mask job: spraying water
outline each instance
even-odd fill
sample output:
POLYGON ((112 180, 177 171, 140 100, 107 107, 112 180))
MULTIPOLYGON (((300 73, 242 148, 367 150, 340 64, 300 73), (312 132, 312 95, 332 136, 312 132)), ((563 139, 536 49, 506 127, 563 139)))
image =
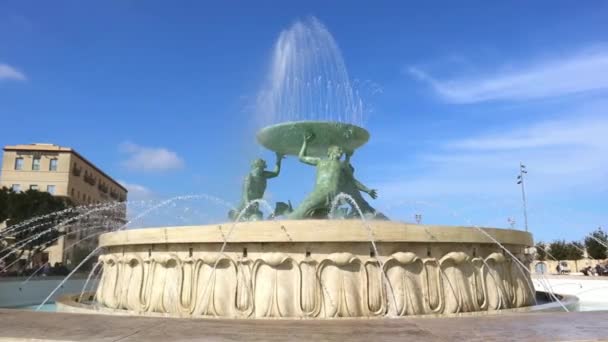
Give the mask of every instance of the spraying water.
POLYGON ((358 92, 353 89, 341 52, 334 38, 324 25, 312 16, 306 20, 295 22, 289 29, 282 31, 275 45, 267 82, 259 92, 256 105, 257 116, 263 125, 273 124, 288 121, 312 120, 319 121, 335 121, 359 125, 363 124, 363 104, 358 92))
MULTIPOLYGON (((200 195, 190 195, 174 197, 157 204, 144 211, 115 230, 121 230, 125 229, 134 222, 152 213, 177 201, 191 199, 204 199, 212 201, 216 203, 224 205, 230 208, 235 208, 231 205, 215 197, 204 194, 200 195)), ((101 247, 97 247, 88 254, 54 289, 36 309, 37 312, 44 306, 72 275, 76 273, 84 264, 101 250, 101 247)))
POLYGON ((88 284, 92 277, 98 269, 99 267, 103 265, 101 261, 98 261, 89 273, 85 282, 82 288, 79 298, 78 302, 82 302, 84 294, 88 284))
MULTIPOLYGON (((464 218, 468 225, 474 228, 497 245, 502 250, 509 255, 516 264, 517 268, 526 280, 527 285, 531 292, 534 292, 534 287, 530 280, 526 277, 524 271, 531 275, 531 271, 514 255, 496 239, 479 226, 472 223, 470 219, 464 218)), ((445 211, 455 218, 462 218, 454 211, 439 205, 423 201, 412 201, 412 203, 425 205, 434 207, 445 211)), ((542 284, 546 291, 554 300, 558 302, 565 311, 569 311, 562 303, 555 294, 547 280, 544 278, 542 284)), ((407 203, 403 201, 399 204, 401 205, 407 203)), ((536 305, 536 298, 533 299, 536 305)))
POLYGON ((349 195, 344 193, 339 193, 332 201, 330 212, 330 218, 331 218, 336 209, 342 202, 346 201, 351 204, 360 218, 362 222, 368 233, 370 242, 373 250, 378 259, 377 258, 384 280, 385 280, 393 301, 394 307, 397 308, 397 302, 393 287, 389 279, 384 266, 384 262, 380 258, 380 254, 377 248, 374 235, 373 233, 373 229, 370 224, 366 219, 364 215, 356 201, 349 195))
POLYGON ((239 211, 234 223, 231 226, 228 232, 225 236, 221 230, 220 231, 223 241, 222 245, 218 253, 218 256, 215 261, 210 274, 205 284, 205 286, 202 292, 203 297, 207 295, 207 291, 208 291, 211 280, 220 262, 228 243, 229 238, 232 236, 233 232, 237 225, 242 219, 245 214, 251 207, 256 205, 260 205, 270 212, 272 212, 272 207, 268 203, 268 202, 262 199, 257 199, 249 202, 239 211))

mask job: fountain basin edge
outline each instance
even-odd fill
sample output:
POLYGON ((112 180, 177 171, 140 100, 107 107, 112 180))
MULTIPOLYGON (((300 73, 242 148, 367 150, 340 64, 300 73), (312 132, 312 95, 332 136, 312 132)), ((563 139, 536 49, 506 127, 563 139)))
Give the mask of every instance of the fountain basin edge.
MULTIPOLYGON (((104 308, 144 313, 157 313, 182 317, 281 318, 321 318, 429 315, 502 310, 533 305, 535 293, 528 273, 493 241, 473 227, 456 227, 409 224, 391 221, 371 221, 367 227, 361 220, 297 220, 246 222, 203 226, 155 228, 121 231, 102 235, 99 242, 103 250, 99 260, 103 265, 103 272, 96 294, 98 304, 104 308), (219 253, 225 240, 229 241, 223 253, 219 253), (370 237, 374 240, 377 249, 372 248, 370 237)), ((531 234, 521 231, 491 228, 482 228, 527 267, 529 258, 526 252, 533 243, 531 234)))
MULTIPOLYGON (((225 319, 228 317, 210 316, 176 315, 172 314, 155 312, 139 312, 121 309, 112 309, 95 305, 91 303, 95 297, 95 292, 86 292, 83 296, 83 303, 79 302, 80 294, 65 294, 58 297, 56 303, 57 311, 62 312, 78 314, 98 314, 128 316, 138 316, 176 318, 211 319, 225 319)), ((555 312, 564 312, 563 307, 555 301, 550 301, 551 296, 548 292, 536 291, 536 297, 540 302, 536 305, 517 308, 485 311, 457 313, 451 314, 426 314, 411 316, 407 316, 407 318, 428 318, 451 317, 462 317, 496 315, 502 315, 526 313, 555 312)), ((553 293, 569 311, 573 312, 578 310, 580 300, 577 296, 565 294, 553 293)), ((293 318, 269 317, 259 319, 295 319, 293 318)), ((386 317, 363 317, 363 319, 383 319, 386 317)), ((315 319, 303 317, 298 319, 315 319)))

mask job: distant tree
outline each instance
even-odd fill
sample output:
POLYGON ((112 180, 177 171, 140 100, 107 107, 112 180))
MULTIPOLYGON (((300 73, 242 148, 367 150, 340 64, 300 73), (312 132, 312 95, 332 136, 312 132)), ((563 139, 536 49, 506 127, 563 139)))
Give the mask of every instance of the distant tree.
POLYGON ((0 188, 0 223, 1 223, 8 219, 9 215, 9 208, 8 206, 9 196, 11 192, 12 191, 5 187, 1 187, 3 188, 0 188))
POLYGON ((583 259, 584 255, 584 246, 581 242, 573 241, 575 242, 570 242, 568 245, 568 249, 569 253, 568 260, 578 260, 583 259))
MULTIPOLYGON (((9 198, 12 191, 6 187, 2 187, 0 190, 0 223, 4 223, 8 219, 10 215, 9 202, 9 198)), ((1 229, 0 232, 0 258, 3 258, 8 252, 6 249, 8 245, 12 242, 12 239, 8 239, 5 235, 1 229)), ((4 259, 4 263, 7 265, 13 262, 16 258, 8 256, 4 259)))
POLYGON ((600 227, 585 238, 585 244, 588 254, 591 258, 600 260, 608 258, 608 248, 596 240, 601 240, 604 244, 608 244, 608 234, 603 231, 601 227, 600 227), (595 239, 591 238, 592 235, 595 239))
MULTIPOLYGON (((22 257, 26 251, 29 259, 53 244, 56 239, 63 233, 58 228, 58 224, 62 221, 67 219, 66 215, 56 215, 45 219, 27 224, 9 234, 12 242, 0 255, 2 257, 9 254, 12 260, 22 257)), ((9 192, 7 198, 7 229, 14 225, 19 224, 35 217, 63 210, 69 206, 71 206, 71 202, 66 198, 52 196, 50 193, 29 190, 24 192, 9 192)))
POLYGON ((550 243, 549 246, 550 255, 554 258, 558 260, 567 260, 568 253, 565 240, 557 240, 550 243))
POLYGON ((545 260, 547 255, 545 250, 546 246, 547 245, 543 242, 538 242, 536 245, 536 259, 540 261, 544 261, 545 260))
POLYGON ((556 240, 549 245, 549 249, 552 256, 558 260, 579 260, 583 258, 583 253, 581 249, 583 248, 582 244, 575 242, 567 242, 564 240, 556 240))

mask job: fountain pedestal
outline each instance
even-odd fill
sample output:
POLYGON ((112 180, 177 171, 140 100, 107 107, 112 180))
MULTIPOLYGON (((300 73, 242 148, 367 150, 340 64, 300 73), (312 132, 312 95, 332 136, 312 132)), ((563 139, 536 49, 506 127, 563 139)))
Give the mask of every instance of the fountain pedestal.
POLYGON ((257 139, 260 144, 269 149, 284 155, 298 155, 302 146, 303 138, 306 134, 310 134, 315 137, 309 144, 307 151, 307 155, 311 156, 322 157, 326 156, 328 146, 338 146, 345 151, 353 151, 365 144, 369 139, 370 136, 366 129, 350 124, 338 122, 320 121, 298 121, 296 122, 286 122, 266 127, 259 131, 257 135, 257 139))
MULTIPOLYGON (((422 315, 494 310, 521 307, 534 304, 534 292, 527 272, 503 253, 499 247, 475 228, 415 225, 388 221, 378 221, 371 223, 378 254, 371 248, 368 231, 361 221, 337 220, 298 220, 294 221, 263 221, 238 223, 229 236, 233 224, 206 226, 158 228, 121 231, 102 235, 100 242, 105 251, 99 260, 103 263, 103 272, 96 294, 101 310, 122 311, 138 314, 157 313, 186 317, 296 318, 300 317, 321 318, 422 315), (218 254, 225 239, 229 242, 223 254, 218 254)), ((521 231, 483 228, 526 265, 525 247, 533 245, 531 234, 521 231)))

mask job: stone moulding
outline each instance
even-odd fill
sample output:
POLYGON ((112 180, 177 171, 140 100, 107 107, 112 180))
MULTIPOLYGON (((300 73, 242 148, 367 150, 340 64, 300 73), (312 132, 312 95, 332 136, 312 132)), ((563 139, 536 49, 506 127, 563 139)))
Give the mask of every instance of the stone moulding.
MULTIPOLYGON (((355 221, 283 221, 240 223, 223 254, 219 252, 222 243, 208 236, 218 230, 216 226, 177 228, 186 231, 184 239, 199 233, 208 239, 191 239, 190 243, 166 241, 181 238, 169 229, 136 230, 105 234, 100 241, 105 250, 99 258, 103 271, 95 296, 98 304, 102 307, 134 313, 159 313, 177 316, 249 318, 318 318, 399 316, 458 313, 516 308, 534 304, 534 289, 527 271, 502 250, 474 228, 417 226, 393 222, 372 223, 378 251, 370 251, 370 241, 357 241, 358 231, 364 229, 355 221), (334 227, 321 233, 313 228, 319 223, 334 227), (342 242, 331 236, 341 230, 342 242), (409 237, 396 234, 400 228, 409 237)), ((501 230, 498 235, 508 250, 526 266, 529 262, 524 250, 533 243, 530 234, 518 231, 501 230)), ((487 229, 492 234, 499 230, 487 229)))

